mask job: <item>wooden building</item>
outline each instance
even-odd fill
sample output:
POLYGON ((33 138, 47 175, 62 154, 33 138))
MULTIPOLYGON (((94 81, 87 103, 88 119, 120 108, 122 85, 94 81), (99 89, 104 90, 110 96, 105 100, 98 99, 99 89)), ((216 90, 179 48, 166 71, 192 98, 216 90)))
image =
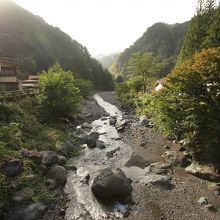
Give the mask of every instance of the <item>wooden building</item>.
POLYGON ((18 79, 17 78, 17 74, 18 64, 17 64, 10 59, 6 58, 0 57, 0 86, 1 90, 11 91, 14 90, 19 90, 20 84, 18 79))

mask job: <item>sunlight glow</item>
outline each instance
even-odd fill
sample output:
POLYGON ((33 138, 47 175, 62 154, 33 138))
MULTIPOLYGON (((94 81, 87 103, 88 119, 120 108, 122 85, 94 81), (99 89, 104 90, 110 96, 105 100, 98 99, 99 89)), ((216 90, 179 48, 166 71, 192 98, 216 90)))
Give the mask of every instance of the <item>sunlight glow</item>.
POLYGON ((112 52, 120 51, 128 47, 144 33, 148 27, 157 22, 175 23, 187 21, 194 15, 197 2, 197 0, 13 0, 22 7, 35 14, 40 16, 48 23, 58 27, 80 43, 87 47, 90 53, 94 56, 100 54, 104 54, 112 52))

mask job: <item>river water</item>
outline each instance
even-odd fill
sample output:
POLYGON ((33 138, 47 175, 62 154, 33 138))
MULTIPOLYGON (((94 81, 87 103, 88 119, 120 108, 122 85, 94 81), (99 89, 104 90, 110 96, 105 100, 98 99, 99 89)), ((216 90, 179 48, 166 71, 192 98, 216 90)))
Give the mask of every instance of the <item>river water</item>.
MULTIPOLYGON (((85 147, 80 155, 71 159, 68 163, 75 165, 77 168, 77 172, 70 171, 68 175, 68 178, 65 190, 69 196, 70 200, 66 212, 65 219, 70 220, 83 220, 92 219, 96 220, 111 219, 107 216, 111 215, 120 217, 120 213, 116 212, 114 208, 123 208, 122 204, 118 203, 104 205, 100 203, 93 195, 91 189, 92 182, 98 174, 100 169, 107 167, 116 168, 122 168, 124 164, 128 161, 132 153, 131 147, 126 144, 120 140, 120 135, 117 131, 115 127, 109 125, 109 117, 105 120, 101 119, 101 118, 92 122, 92 131, 96 131, 100 134, 99 139, 105 143, 107 149, 100 149, 96 148, 92 149, 85 147), (106 157, 106 153, 115 149, 119 149, 115 154, 115 156, 111 158, 106 157), (82 180, 88 173, 90 176, 89 184, 82 183, 82 180)), ((122 118, 122 112, 115 106, 105 101, 97 94, 95 94, 94 98, 99 105, 104 108, 104 110, 112 116, 116 117, 119 122, 122 118)))

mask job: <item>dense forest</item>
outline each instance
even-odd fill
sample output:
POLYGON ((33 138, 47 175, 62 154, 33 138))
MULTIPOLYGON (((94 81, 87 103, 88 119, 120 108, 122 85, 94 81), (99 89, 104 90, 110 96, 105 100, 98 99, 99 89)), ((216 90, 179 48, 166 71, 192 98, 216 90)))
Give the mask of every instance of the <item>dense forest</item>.
POLYGON ((103 69, 100 63, 96 59, 92 58, 86 48, 74 40, 73 40, 66 34, 59 29, 48 24, 41 18, 39 16, 35 16, 22 8, 11 1, 0 1, 0 28, 1 32, 0 37, 0 56, 2 56, 16 59, 16 61, 20 63, 23 77, 28 74, 34 74, 43 70, 47 70, 50 66, 56 62, 60 63, 64 69, 72 71, 77 77, 91 80, 97 89, 112 88, 113 85, 111 76, 107 70, 103 69))
POLYGON ((156 62, 162 66, 160 70, 160 78, 170 72, 171 69, 175 66, 176 58, 182 46, 182 44, 189 22, 186 22, 182 24, 175 24, 171 25, 163 23, 157 23, 147 29, 143 36, 137 40, 134 44, 121 53, 116 61, 111 68, 112 72, 117 75, 121 75, 126 76, 128 73, 127 65, 130 58, 134 53, 139 52, 143 53, 148 52, 152 53, 156 58, 156 62))

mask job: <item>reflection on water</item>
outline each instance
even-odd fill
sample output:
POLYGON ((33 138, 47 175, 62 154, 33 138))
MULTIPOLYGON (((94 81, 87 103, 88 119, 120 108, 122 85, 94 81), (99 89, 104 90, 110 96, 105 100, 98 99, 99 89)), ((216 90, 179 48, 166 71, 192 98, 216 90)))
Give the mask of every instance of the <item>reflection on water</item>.
MULTIPOLYGON (((116 216, 120 217, 120 214, 116 211, 125 209, 122 204, 118 203, 114 203, 106 205, 100 204, 97 200, 93 195, 91 191, 91 185, 93 180, 97 175, 99 170, 108 166, 115 168, 119 167, 120 169, 124 165, 131 155, 132 152, 131 147, 126 144, 120 140, 116 140, 120 136, 114 126, 109 126, 109 118, 103 121, 101 118, 92 122, 93 129, 91 130, 96 131, 100 134, 99 139, 105 143, 106 149, 103 150, 96 148, 93 149, 85 148, 80 156, 73 158, 69 162, 73 164, 78 168, 77 173, 71 171, 68 175, 68 180, 66 186, 66 191, 69 195, 70 201, 67 209, 65 218, 68 220, 76 220, 74 219, 85 220, 90 219, 99 220, 106 219, 109 213, 116 217, 116 216), (113 149, 118 148, 120 150, 116 152, 114 157, 110 158, 106 158, 106 153, 111 150, 115 150, 113 149), (82 178, 89 174, 90 178, 89 184, 82 184, 82 178)), ((116 116, 118 121, 122 119, 122 112, 115 106, 109 103, 104 101, 98 94, 95 94, 94 97, 98 104, 105 109, 106 112, 110 114, 110 116, 116 116)))

